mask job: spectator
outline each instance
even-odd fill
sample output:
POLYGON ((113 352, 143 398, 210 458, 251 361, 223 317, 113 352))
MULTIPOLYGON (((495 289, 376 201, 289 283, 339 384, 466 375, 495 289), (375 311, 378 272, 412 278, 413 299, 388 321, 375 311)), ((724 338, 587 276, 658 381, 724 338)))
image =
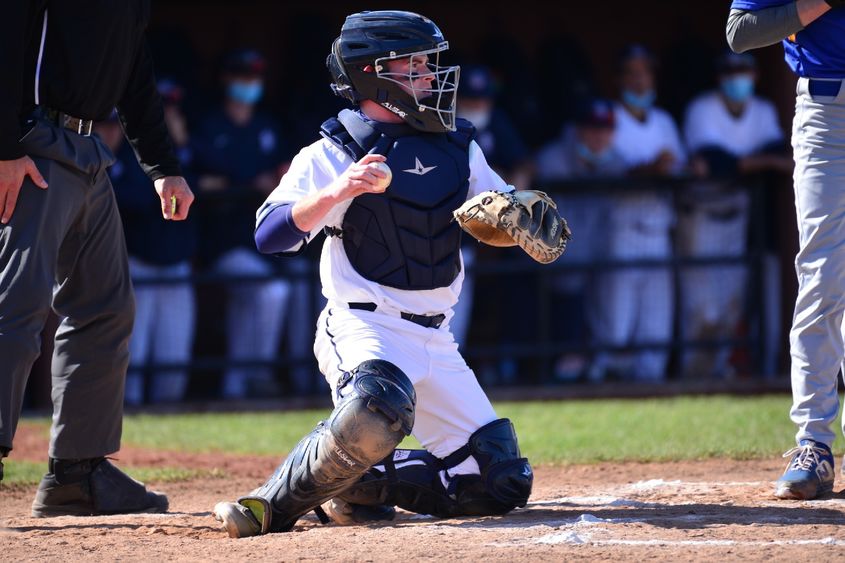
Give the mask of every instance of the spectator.
POLYGON ((484 66, 468 65, 462 68, 461 83, 457 105, 457 115, 468 120, 476 126, 476 141, 485 153, 488 162, 510 185, 530 186, 532 171, 532 165, 528 149, 508 114, 496 102, 493 78, 489 69, 484 66))
MULTIPOLYGON (((285 281, 265 278, 275 273, 273 267, 255 249, 252 235, 254 228, 254 210, 276 185, 284 168, 284 147, 275 122, 255 107, 263 93, 265 59, 254 50, 236 50, 225 57, 221 79, 224 92, 222 106, 202 121, 197 132, 197 183, 203 204, 200 220, 200 250, 203 261, 213 272, 224 275, 263 278, 248 282, 238 281, 228 286, 226 333, 229 360, 234 362, 271 361, 276 356, 291 286, 285 281)), ((249 395, 265 396, 277 392, 274 372, 270 368, 235 365, 226 369, 223 376, 222 397, 229 399, 243 398, 249 395)))
MULTIPOLYGON (((477 65, 468 65, 462 68, 461 86, 457 103, 457 116, 471 121, 476 128, 476 141, 485 153, 488 162, 506 182, 513 185, 515 180, 525 181, 524 185, 530 185, 530 163, 527 149, 507 114, 496 105, 493 79, 488 67, 477 65)), ((462 345, 466 345, 466 336, 471 316, 475 281, 474 270, 477 243, 466 238, 462 250, 466 276, 464 282, 461 300, 455 309, 455 314, 450 324, 456 340, 462 345)))
MULTIPOLYGON (((626 170, 613 144, 615 125, 614 107, 610 101, 595 98, 582 104, 573 123, 566 124, 557 140, 547 145, 539 152, 536 162, 537 179, 540 184, 582 180, 591 181, 622 176, 626 170)), ((556 360, 555 377, 565 381, 578 379, 585 374, 589 358, 578 350, 589 340, 588 329, 592 296, 589 290, 592 276, 587 273, 568 272, 555 279, 554 318, 566 319, 565 323, 555 323, 555 338, 569 350, 556 360)), ((574 190, 556 194, 555 199, 562 214, 566 216, 575 239, 560 259, 561 263, 582 265, 600 258, 607 252, 603 245, 602 231, 607 225, 606 194, 594 194, 592 185, 586 183, 574 190)))
POLYGON ((593 64, 583 44, 575 37, 565 34, 556 26, 554 32, 542 39, 536 51, 537 55, 534 60, 535 74, 537 81, 537 94, 538 112, 542 117, 537 127, 537 137, 529 139, 532 145, 538 143, 544 146, 553 142, 559 133, 561 124, 572 124, 581 108, 597 95, 593 64))
MULTIPOLYGON (((615 108, 616 130, 613 147, 626 167, 629 176, 642 178, 640 185, 629 193, 620 193, 612 199, 608 223, 609 258, 619 261, 665 260, 671 257, 671 230, 675 218, 670 201, 648 186, 648 179, 675 175, 683 168, 684 154, 676 125, 668 113, 654 106, 656 95, 655 60, 652 54, 639 44, 626 47, 620 58, 619 77, 621 97, 615 108)), ((673 326, 673 285, 671 271, 666 267, 640 267, 633 264, 599 276, 598 284, 596 332, 601 344, 617 347, 632 345, 660 345, 671 341, 673 326)), ((644 348, 629 355, 611 351, 599 354, 591 367, 592 380, 602 380, 610 371, 626 378, 654 381, 664 380, 668 357, 668 349, 644 348)))
MULTIPOLYGON (((747 174, 768 170, 792 171, 792 164, 774 107, 771 103, 755 96, 756 66, 752 55, 727 52, 717 62, 719 90, 705 93, 694 99, 686 110, 684 134, 693 173, 699 178, 682 197, 678 227, 679 253, 689 257, 740 257, 746 252, 750 200, 747 174)), ((730 339, 736 336, 737 327, 744 309, 747 269, 739 264, 692 267, 685 269, 681 279, 682 335, 685 340, 730 339)), ((681 365, 682 373, 690 377, 728 377, 732 371, 729 362, 731 346, 723 345, 716 348, 694 348, 683 353, 681 365)))
MULTIPOLYGON (((457 103, 457 116, 471 121, 476 128, 475 140, 484 152, 488 163, 508 184, 529 187, 531 182, 532 166, 529 151, 506 111, 497 104, 493 77, 489 68, 481 65, 467 65, 462 67, 461 82, 457 103)), ((465 346, 467 332, 470 321, 475 287, 474 267, 477 255, 477 242, 465 236, 462 251, 465 275, 461 299, 454 308, 454 318, 449 322, 457 343, 465 346)), ((503 358, 496 369, 487 361, 483 361, 479 371, 486 382, 491 383, 497 379, 507 380, 516 376, 516 364, 513 358, 503 358)), ((489 299, 510 299, 508 295, 494 295, 498 288, 481 285, 480 293, 489 299)), ((502 259, 498 256, 491 260, 502 259)))
MULTIPOLYGON (((146 397, 150 403, 181 401, 184 397, 189 376, 185 369, 151 371, 146 391, 144 377, 148 364, 185 364, 190 361, 194 334, 195 306, 193 289, 189 283, 155 282, 166 280, 186 280, 192 273, 191 262, 196 252, 196 225, 192 217, 182 222, 163 222, 156 219, 161 212, 159 200, 149 190, 149 181, 138 163, 131 147, 125 140, 117 116, 113 114, 111 119, 97 124, 96 131, 117 158, 108 173, 114 187, 126 239, 131 277, 135 283, 136 317, 129 345, 130 361, 125 390, 125 403, 132 405, 142 404, 146 397)), ((184 90, 170 79, 159 79, 158 87, 164 106, 164 117, 185 177, 191 183, 194 179, 190 172, 192 156, 188 134, 180 106, 184 90)))

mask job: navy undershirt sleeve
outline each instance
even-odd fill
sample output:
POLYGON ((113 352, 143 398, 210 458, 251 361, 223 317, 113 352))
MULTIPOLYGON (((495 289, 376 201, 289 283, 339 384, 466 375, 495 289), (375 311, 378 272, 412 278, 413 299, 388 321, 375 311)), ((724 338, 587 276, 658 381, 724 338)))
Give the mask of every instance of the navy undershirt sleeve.
POLYGON ((292 216, 292 204, 282 204, 268 211, 255 231, 254 236, 257 249, 263 254, 275 254, 289 251, 307 238, 308 233, 301 230, 295 225, 292 216))

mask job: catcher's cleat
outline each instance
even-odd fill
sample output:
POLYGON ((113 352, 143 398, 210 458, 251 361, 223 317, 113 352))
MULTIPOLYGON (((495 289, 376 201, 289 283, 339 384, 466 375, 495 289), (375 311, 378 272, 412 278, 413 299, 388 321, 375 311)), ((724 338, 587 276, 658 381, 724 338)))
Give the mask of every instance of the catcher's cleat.
POLYGON ((394 520, 396 512, 394 507, 387 505, 376 505, 370 506, 350 503, 338 498, 334 498, 323 505, 323 509, 332 521, 340 525, 345 525, 366 524, 376 522, 382 522, 394 520))
POLYGON ((810 440, 801 440, 798 446, 786 452, 783 457, 792 456, 783 474, 777 482, 775 496, 781 499, 804 500, 811 500, 831 492, 834 484, 834 461, 830 448, 824 444, 810 440))
POLYGON ((230 502, 220 502, 215 505, 213 515, 216 520, 222 523, 230 538, 240 538, 256 536, 261 534, 261 525, 249 508, 238 503, 230 502))
POLYGON ((32 517, 48 517, 70 515, 78 516, 135 513, 162 513, 167 511, 169 505, 167 497, 163 494, 147 490, 144 485, 128 476, 103 457, 90 459, 72 460, 49 459, 50 472, 41 479, 32 508, 32 517))

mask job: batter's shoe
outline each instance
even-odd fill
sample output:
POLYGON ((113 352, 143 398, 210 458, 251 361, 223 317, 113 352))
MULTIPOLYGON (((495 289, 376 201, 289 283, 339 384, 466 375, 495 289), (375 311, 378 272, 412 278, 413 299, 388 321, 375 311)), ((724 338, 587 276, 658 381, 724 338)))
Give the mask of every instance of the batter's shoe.
POLYGON ((240 538, 256 536, 261 533, 261 524, 251 510, 245 506, 234 502, 220 502, 215 505, 213 512, 213 517, 219 522, 221 522, 231 538, 240 538))
POLYGON ((835 477, 833 456, 829 447, 824 444, 810 440, 801 440, 798 446, 786 452, 783 457, 791 457, 786 469, 776 484, 775 496, 781 499, 810 500, 832 492, 835 477))
POLYGON ((394 507, 387 505, 376 505, 372 506, 349 503, 339 498, 335 498, 324 504, 323 509, 332 521, 340 525, 370 524, 369 523, 390 521, 394 520, 396 512, 394 507))
POLYGON ((162 513, 167 511, 169 505, 167 497, 163 494, 147 490, 143 484, 129 477, 103 457, 90 459, 64 460, 50 459, 49 472, 41 479, 32 508, 32 517, 47 517, 71 515, 82 516, 132 513, 162 513))

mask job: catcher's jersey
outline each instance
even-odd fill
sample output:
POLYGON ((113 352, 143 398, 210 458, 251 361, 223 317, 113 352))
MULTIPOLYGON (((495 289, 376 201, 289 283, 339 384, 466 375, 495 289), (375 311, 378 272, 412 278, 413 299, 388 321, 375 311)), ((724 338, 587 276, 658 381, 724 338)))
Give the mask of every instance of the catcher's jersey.
MULTIPOLYGON (((327 237, 322 250, 320 272, 324 296, 331 301, 346 302, 373 302, 381 309, 429 315, 447 312, 457 302, 464 277, 463 267, 455 280, 447 287, 425 290, 402 290, 381 285, 363 278, 351 265, 344 249, 342 240, 336 237, 327 237)), ((326 188, 340 176, 353 162, 352 158, 326 139, 321 139, 302 149, 293 160, 288 171, 257 213, 257 223, 260 223, 267 211, 280 203, 294 203, 306 196, 326 188)), ((513 189, 489 166, 481 149, 473 140, 469 148, 470 177, 467 200, 486 190, 509 191, 513 189)), ((352 201, 348 200, 335 206, 307 236, 305 241, 287 250, 292 252, 297 250, 325 227, 340 227, 345 213, 352 201)), ((391 170, 393 174, 424 174, 433 163, 421 162, 417 159, 391 170)))

